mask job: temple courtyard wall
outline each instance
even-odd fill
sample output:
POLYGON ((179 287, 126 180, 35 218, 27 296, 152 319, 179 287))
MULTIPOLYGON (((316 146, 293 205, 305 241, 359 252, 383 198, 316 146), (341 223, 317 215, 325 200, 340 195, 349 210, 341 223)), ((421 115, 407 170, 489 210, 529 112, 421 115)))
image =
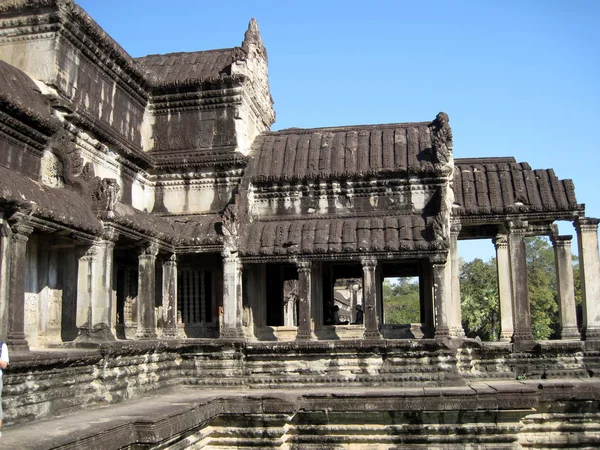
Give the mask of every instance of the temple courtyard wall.
POLYGON ((531 352, 515 353, 510 343, 484 343, 469 339, 450 347, 434 339, 412 340, 293 342, 255 342, 189 339, 164 341, 110 342, 95 348, 61 348, 15 355, 4 381, 5 443, 39 427, 59 428, 42 442, 26 441, 26 448, 276 448, 402 448, 425 445, 435 448, 590 448, 600 443, 600 382, 594 376, 600 369, 600 351, 586 351, 581 341, 541 341, 531 352), (92 413, 96 419, 79 423, 92 413), (124 415, 122 408, 135 410, 124 415))

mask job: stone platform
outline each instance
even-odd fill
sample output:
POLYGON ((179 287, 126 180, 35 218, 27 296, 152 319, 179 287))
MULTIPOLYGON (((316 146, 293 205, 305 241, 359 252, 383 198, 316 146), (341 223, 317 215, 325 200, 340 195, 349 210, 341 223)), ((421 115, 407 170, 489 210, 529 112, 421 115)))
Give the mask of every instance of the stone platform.
POLYGON ((600 444, 600 380, 554 380, 478 382, 456 387, 408 388, 289 389, 267 390, 262 389, 177 387, 162 391, 152 396, 20 426, 4 427, 1 448, 41 450, 52 449, 102 449, 133 448, 137 449, 236 448, 335 449, 436 448, 597 448, 600 444))

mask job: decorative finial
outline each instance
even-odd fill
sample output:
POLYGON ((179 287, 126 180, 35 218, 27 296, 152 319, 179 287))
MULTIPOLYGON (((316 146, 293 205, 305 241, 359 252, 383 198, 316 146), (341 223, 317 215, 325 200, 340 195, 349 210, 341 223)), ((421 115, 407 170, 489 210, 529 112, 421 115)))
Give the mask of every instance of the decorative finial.
POLYGON ((246 51, 250 45, 250 43, 263 48, 263 43, 260 34, 259 28, 257 23, 256 18, 252 18, 249 23, 248 28, 245 34, 243 43, 242 44, 242 49, 243 47, 246 51))
POLYGON ((436 162, 445 165, 450 163, 452 159, 452 132, 450 127, 448 113, 440 112, 429 126, 431 130, 432 140, 432 146, 435 153, 436 162))

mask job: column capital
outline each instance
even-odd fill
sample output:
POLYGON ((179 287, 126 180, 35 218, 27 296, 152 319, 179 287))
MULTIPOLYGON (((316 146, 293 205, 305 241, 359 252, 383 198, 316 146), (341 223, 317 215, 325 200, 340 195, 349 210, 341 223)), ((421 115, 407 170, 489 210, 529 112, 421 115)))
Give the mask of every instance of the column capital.
POLYGON ((113 245, 117 241, 119 237, 119 233, 114 227, 110 226, 104 225, 104 229, 102 235, 102 239, 104 240, 113 242, 113 245))
POLYGON ((23 221, 19 221, 11 224, 11 228, 12 234, 11 238, 15 241, 23 242, 24 243, 28 241, 30 235, 33 233, 34 229, 31 225, 23 221))
POLYGON ((507 236, 503 234, 500 234, 493 238, 493 242, 496 249, 496 250, 501 249, 506 249, 507 247, 507 236))
POLYGON ((557 235, 559 236, 555 236, 551 237, 552 244, 556 247, 563 248, 571 248, 571 245, 573 236, 571 235, 557 235))
POLYGON ((431 263, 434 267, 438 266, 442 267, 446 265, 447 259, 447 255, 438 253, 429 257, 431 263))
POLYGON ((462 228, 462 222, 452 221, 450 225, 450 237, 454 239, 457 239, 462 228))
POLYGON ((598 224, 600 223, 600 219, 594 218, 582 217, 578 217, 575 221, 575 227, 578 232, 588 233, 593 232, 598 232, 598 224))
POLYGON ((159 249, 158 244, 156 241, 152 241, 144 243, 138 249, 139 255, 138 253, 139 258, 147 258, 156 257, 158 253, 159 249))
POLYGON ((228 252, 222 252, 222 255, 223 263, 227 264, 228 263, 238 263, 240 262, 238 257, 236 253, 232 254, 228 252))
POLYGON ((297 270, 299 273, 304 272, 304 273, 310 271, 312 266, 312 262, 310 261, 298 261, 296 262, 297 270))
POLYGON ((375 268, 376 267, 378 262, 377 259, 373 258, 361 258, 361 263, 363 267, 363 269, 371 268, 375 268))
POLYGON ((174 253, 172 253, 166 258, 163 264, 165 265, 172 266, 176 266, 177 264, 177 255, 174 253))
POLYGON ((83 260, 93 260, 97 254, 98 248, 97 250, 97 246, 95 243, 88 246, 82 246, 78 247, 77 251, 78 259, 83 260))
POLYGON ((509 220, 506 224, 507 230, 509 234, 520 235, 524 236, 528 230, 529 225, 527 221, 519 219, 509 220))

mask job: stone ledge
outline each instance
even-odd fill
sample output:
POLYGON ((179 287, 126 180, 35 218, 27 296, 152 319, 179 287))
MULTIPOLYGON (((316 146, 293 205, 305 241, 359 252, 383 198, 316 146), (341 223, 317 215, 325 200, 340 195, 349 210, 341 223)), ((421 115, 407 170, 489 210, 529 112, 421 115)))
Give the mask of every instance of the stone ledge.
MULTIPOLYGON (((121 447, 134 444, 153 445, 193 431, 200 434, 202 427, 223 415, 232 418, 259 416, 279 427, 292 422, 295 415, 302 414, 310 418, 316 413, 327 411, 331 415, 339 414, 350 418, 354 413, 367 414, 369 421, 378 420, 389 426, 387 415, 413 413, 423 416, 426 410, 436 414, 448 414, 446 426, 449 430, 466 425, 459 417, 468 417, 478 411, 484 414, 489 422, 469 427, 484 426, 499 439, 514 440, 515 436, 506 433, 505 426, 520 429, 519 421, 529 424, 554 421, 568 422, 572 415, 577 432, 577 423, 593 417, 587 413, 573 413, 581 403, 573 400, 554 413, 536 413, 536 408, 547 409, 546 405, 538 405, 538 397, 544 390, 547 402, 553 402, 558 397, 546 394, 553 389, 560 398, 571 395, 583 387, 600 392, 600 381, 586 382, 567 380, 562 383, 543 381, 537 384, 528 382, 489 383, 485 393, 481 392, 486 383, 456 388, 375 389, 346 389, 342 392, 329 392, 325 390, 298 391, 282 390, 275 393, 268 391, 250 392, 246 390, 208 391, 190 388, 179 388, 155 397, 130 401, 108 407, 90 409, 73 416, 68 416, 21 426, 6 427, 2 441, 8 448, 28 448, 34 450, 57 448, 67 449, 112 448, 117 444, 121 447), (43 440, 32 441, 31 436, 44 436, 43 440)), ((407 424, 403 431, 407 436, 413 432, 424 431, 415 421, 411 432, 407 424)), ((588 442, 600 442, 592 436, 587 436, 588 442)), ((427 431, 435 434, 435 428, 427 431)))

